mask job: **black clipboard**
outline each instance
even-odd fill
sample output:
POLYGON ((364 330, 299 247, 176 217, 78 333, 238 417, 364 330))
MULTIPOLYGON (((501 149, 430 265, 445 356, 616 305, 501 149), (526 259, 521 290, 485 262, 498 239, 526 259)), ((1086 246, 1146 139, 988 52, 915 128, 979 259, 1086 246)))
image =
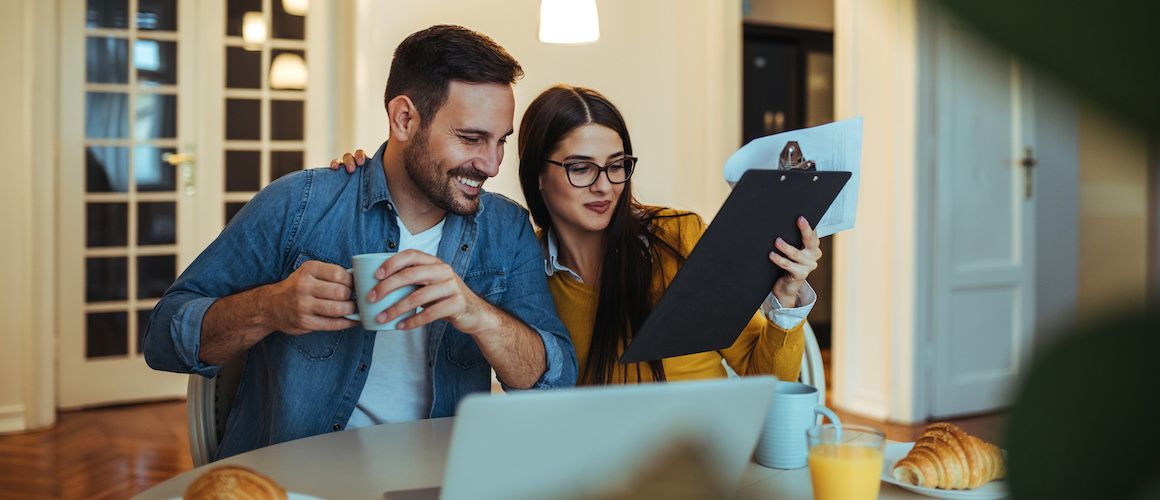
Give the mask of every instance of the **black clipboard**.
POLYGON ((768 257, 778 236, 797 248, 802 246, 801 235, 796 225, 797 216, 804 216, 814 228, 851 176, 851 172, 783 170, 750 170, 744 174, 657 304, 620 358, 620 363, 633 363, 723 349, 732 345, 770 292, 772 285, 785 271, 773 264, 768 257))

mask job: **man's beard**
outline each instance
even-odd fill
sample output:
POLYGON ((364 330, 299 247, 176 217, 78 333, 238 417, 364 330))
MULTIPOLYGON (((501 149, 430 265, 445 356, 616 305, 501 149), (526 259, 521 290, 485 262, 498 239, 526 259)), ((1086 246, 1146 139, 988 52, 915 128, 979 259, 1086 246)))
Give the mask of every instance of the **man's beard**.
POLYGON ((414 185, 437 207, 460 216, 469 216, 478 212, 480 205, 480 196, 469 196, 458 189, 451 183, 459 183, 454 177, 463 177, 482 182, 488 177, 471 167, 459 167, 450 171, 444 171, 440 162, 433 158, 428 148, 429 130, 420 131, 420 134, 404 153, 404 167, 414 185))

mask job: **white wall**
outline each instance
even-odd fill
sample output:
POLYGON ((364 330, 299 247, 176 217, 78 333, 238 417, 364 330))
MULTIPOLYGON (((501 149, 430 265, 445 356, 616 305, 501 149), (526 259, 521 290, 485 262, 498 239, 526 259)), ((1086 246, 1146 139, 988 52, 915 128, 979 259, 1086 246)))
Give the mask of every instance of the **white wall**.
MULTIPOLYGON (((625 115, 640 164, 634 178, 638 198, 643 202, 691 209, 711 218, 728 193, 720 171, 725 159, 740 145, 740 3, 715 0, 600 0, 601 39, 597 43, 577 46, 548 45, 537 41, 539 0, 514 0, 503 3, 503 8, 483 7, 474 0, 446 0, 401 3, 360 0, 356 5, 352 25, 362 26, 350 63, 356 72, 350 90, 355 128, 348 142, 339 139, 340 148, 359 147, 373 151, 388 135, 382 96, 393 50, 407 35, 435 24, 459 24, 488 34, 519 60, 527 75, 516 84, 516 130, 523 111, 536 95, 556 82, 593 87, 608 96, 625 115)), ((498 177, 489 181, 486 188, 522 202, 518 181, 515 140, 510 142, 498 177)))
POLYGON ((0 66, 6 69, 0 76, 0 133, 0 149, 6 156, 0 164, 0 200, 4 200, 4 209, 0 211, 0 226, 4 232, 4 242, 0 248, 0 283, 5 284, 0 294, 0 385, 0 433, 50 425, 54 418, 52 394, 53 375, 52 350, 54 335, 51 305, 53 272, 51 267, 53 222, 51 188, 55 170, 49 129, 54 86, 50 84, 54 63, 50 56, 45 69, 40 57, 55 52, 54 3, 22 0, 0 3, 0 66))
POLYGON ((834 261, 833 404, 865 416, 911 422, 925 417, 924 400, 916 397, 921 391, 916 326, 924 321, 919 300, 918 273, 928 252, 920 248, 919 173, 916 155, 919 136, 916 120, 918 102, 915 0, 837 0, 835 10, 835 119, 864 116, 862 175, 857 228, 835 236, 833 257, 834 261))
MULTIPOLYGON (((0 45, 6 48, 0 52, 0 67, 22 69, 15 72, 6 72, 0 83, 0 109, 8 110, 0 116, 0 148, 8 157, 1 168, 6 182, 0 184, 0 198, 5 200, 6 209, 0 211, 0 225, 6 234, 6 241, 0 249, 0 282, 6 284, 5 297, 0 303, 0 361, 0 380, 23 381, 25 340, 27 331, 32 325, 29 315, 30 297, 18 291, 30 290, 32 281, 31 269, 23 263, 31 262, 32 242, 30 182, 31 169, 27 167, 31 158, 28 124, 29 120, 27 76, 27 42, 19 23, 25 14, 26 7, 23 3, 6 2, 0 5, 0 45)), ((24 427, 24 383, 0 384, 0 431, 20 429, 24 427)))
POLYGON ((745 15, 745 21, 821 31, 834 31, 835 4, 834 0, 749 0, 749 10, 745 15))

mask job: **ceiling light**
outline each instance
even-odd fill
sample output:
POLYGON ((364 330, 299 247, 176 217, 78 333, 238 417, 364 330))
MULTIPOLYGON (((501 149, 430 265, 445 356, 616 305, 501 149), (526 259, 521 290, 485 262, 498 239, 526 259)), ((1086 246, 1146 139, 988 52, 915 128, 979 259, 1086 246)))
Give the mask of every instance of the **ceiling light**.
POLYGON ((597 41, 600 36, 598 11, 595 0, 541 0, 540 11, 539 40, 546 43, 561 44, 572 44, 589 43, 597 41))

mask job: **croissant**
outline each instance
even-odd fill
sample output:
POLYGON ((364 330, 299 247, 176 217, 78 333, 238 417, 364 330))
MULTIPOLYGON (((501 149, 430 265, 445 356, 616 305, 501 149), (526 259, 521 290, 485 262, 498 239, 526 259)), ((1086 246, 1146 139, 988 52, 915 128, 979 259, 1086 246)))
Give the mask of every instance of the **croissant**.
POLYGON ((959 490, 976 488, 1005 475, 1004 456, 999 448, 965 432, 956 426, 946 423, 936 423, 927 427, 905 457, 896 463, 892 472, 894 479, 921 487, 959 490))
POLYGON ((187 489, 184 496, 184 500, 223 500, 227 499, 242 500, 260 500, 275 499, 284 500, 288 498, 286 491, 272 479, 249 468, 240 466, 223 466, 213 468, 199 476, 187 489))

